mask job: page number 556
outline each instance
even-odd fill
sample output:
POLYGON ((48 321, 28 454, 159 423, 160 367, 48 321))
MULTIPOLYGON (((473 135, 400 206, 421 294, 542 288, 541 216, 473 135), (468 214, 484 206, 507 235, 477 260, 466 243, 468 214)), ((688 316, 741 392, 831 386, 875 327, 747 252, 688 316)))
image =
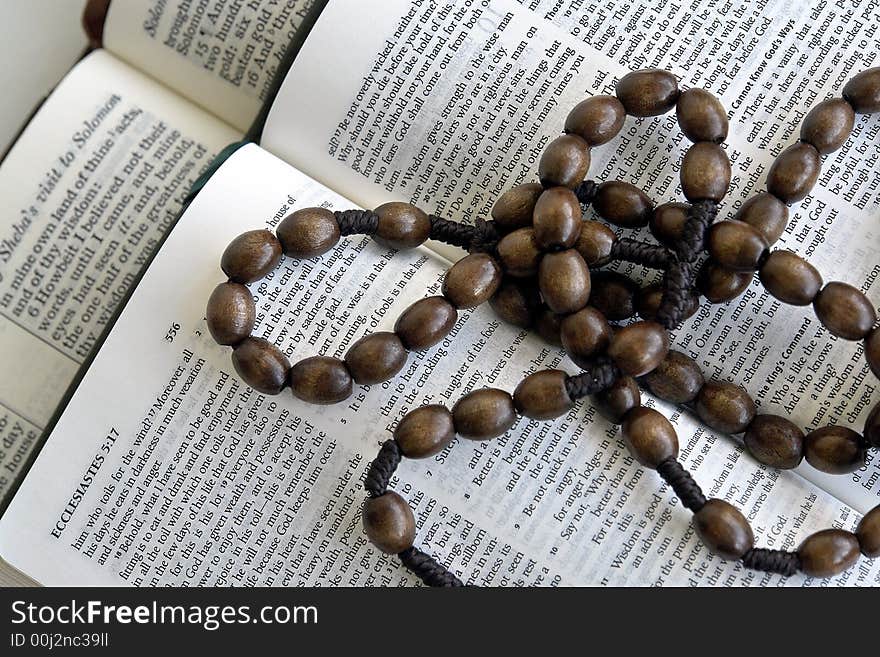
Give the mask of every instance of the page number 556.
POLYGON ((173 323, 165 334, 164 339, 167 342, 172 343, 177 335, 181 327, 179 323, 173 323))

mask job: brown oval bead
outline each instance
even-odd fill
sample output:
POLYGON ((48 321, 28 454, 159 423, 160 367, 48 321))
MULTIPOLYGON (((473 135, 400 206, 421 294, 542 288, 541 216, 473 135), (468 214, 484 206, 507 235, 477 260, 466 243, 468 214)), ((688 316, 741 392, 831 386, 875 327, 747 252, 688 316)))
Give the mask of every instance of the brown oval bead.
POLYGON ((400 338, 406 348, 415 351, 426 349, 438 343, 450 332, 457 320, 457 312, 454 306, 442 296, 433 296, 419 300, 408 307, 399 317, 394 326, 394 331, 400 338))
POLYGON ((629 115, 637 117, 646 117, 664 114, 674 107, 679 96, 679 92, 677 80, 673 74, 667 71, 659 69, 644 69, 628 73, 619 80, 616 86, 616 94, 629 115))
POLYGON ((696 532, 711 551, 726 560, 738 560, 747 552, 754 547, 754 534, 745 516, 735 507, 722 499, 710 498, 694 515, 694 521, 696 532))
POLYGON ((439 453, 454 440, 456 432, 452 414, 444 405, 432 404, 419 407, 406 414, 399 422, 394 431, 394 437, 400 448, 401 453, 408 458, 426 458, 439 453))
POLYGON ((590 362, 591 357, 605 350, 611 341, 612 331, 604 315, 594 308, 589 306, 563 318, 561 325, 561 337, 562 345, 572 361, 581 367, 586 367, 590 362))
POLYGON ((530 284, 525 284, 520 281, 503 281, 496 294, 489 300, 490 305, 499 317, 508 323, 521 328, 529 328, 534 324, 540 303, 540 299, 536 287, 530 284))
POLYGON ((279 394, 287 383, 290 366, 289 361, 280 349, 273 344, 262 338, 248 337, 238 344, 233 351, 232 358, 233 366, 238 374, 249 386, 262 393, 272 395, 279 394))
POLYGON ((711 380, 705 382, 697 396, 695 406, 697 413, 703 422, 715 430, 731 434, 738 434, 745 431, 756 415, 756 407, 755 403, 748 393, 741 387, 729 382, 711 380))
POLYGON ((668 332, 658 323, 651 321, 639 321, 619 329, 615 334, 609 347, 607 353, 624 373, 634 377, 642 376, 654 370, 666 356, 669 350, 669 339, 668 332))
POLYGON ((680 178, 683 193, 687 199, 693 202, 701 200, 707 200, 721 201, 727 193, 732 175, 730 163, 726 153, 720 145, 708 142, 699 142, 691 146, 685 154, 682 163, 680 178))
POLYGON ((864 430, 864 438, 869 444, 876 448, 880 448, 880 402, 878 402, 872 410, 867 419, 864 430))
POLYGON ((336 245, 341 235, 339 227, 333 212, 325 208, 312 207, 298 210, 284 218, 276 228, 276 234, 285 254, 291 257, 302 258, 315 258, 325 253, 336 245))
POLYGON ((828 578, 841 573, 856 563, 859 557, 860 549, 857 537, 850 532, 839 529, 826 529, 815 533, 805 539, 799 547, 797 553, 799 557, 801 571, 810 576, 828 578))
POLYGON ((352 377, 343 361, 336 358, 324 356, 314 356, 299 361, 290 368, 289 380, 292 392, 294 396, 309 403, 326 405, 341 402, 350 396, 352 392, 352 377))
MULTIPOLYGON (((636 297, 636 307, 638 314, 642 319, 649 320, 655 320, 663 299, 664 289, 662 283, 655 283, 640 289, 636 297)), ((692 291, 688 291, 687 305, 684 310, 683 320, 690 319, 699 309, 699 296, 692 291)))
POLYGON ((206 315, 207 325, 212 336, 218 344, 230 346, 237 344, 249 336, 253 330, 256 313, 253 298, 248 288, 241 284, 228 282, 219 284, 212 293, 207 304, 206 315))
POLYGON ((361 338, 350 347, 345 357, 345 363, 354 381, 361 385, 370 385, 389 380, 400 371, 407 359, 407 352, 401 340, 395 333, 386 331, 369 334, 361 338))
POLYGON ((420 209, 408 203, 402 202, 390 202, 379 206, 373 211, 378 217, 377 231, 372 236, 375 241, 387 247, 402 250, 416 247, 424 243, 430 237, 431 223, 427 214, 420 209))
POLYGON ((684 227, 688 219, 689 204, 678 202, 667 202, 656 207, 650 217, 649 224, 652 235, 663 245, 673 247, 682 239, 684 227))
POLYGON ((606 418, 615 424, 620 424, 627 413, 634 408, 639 407, 641 403, 641 398, 638 384, 631 376, 621 376, 610 387, 598 393, 594 397, 597 410, 606 418))
POLYGON ((639 463, 646 467, 654 469, 666 460, 678 458, 678 441, 675 429, 666 417, 655 409, 644 407, 636 407, 627 412, 622 421, 622 435, 625 443, 632 454, 639 463))
POLYGON ((860 72, 848 81, 844 87, 842 95, 852 106, 856 113, 872 113, 880 111, 880 67, 874 67, 860 72))
POLYGON ((575 188, 584 180, 589 170, 591 159, 589 145, 579 136, 572 134, 564 134, 550 142, 545 148, 539 162, 538 172, 541 184, 546 188, 559 186, 575 188))
POLYGON ((612 250, 617 238, 614 232, 610 228, 598 221, 587 220, 582 222, 580 234, 574 248, 580 253, 589 268, 598 268, 610 262, 612 250))
POLYGON ((852 131, 855 119, 855 114, 851 105, 842 98, 834 98, 822 101, 812 108, 803 121, 800 133, 801 140, 813 145, 819 153, 823 155, 835 151, 845 143, 852 131))
POLYGON ((565 385, 567 374, 561 370, 548 369, 536 372, 523 379, 515 389, 513 397, 515 408, 524 416, 537 420, 550 420, 566 414, 575 405, 569 395, 565 385))
POLYGON ((817 294, 813 302, 814 311, 822 324, 834 335, 849 340, 859 340, 867 336, 877 319, 876 310, 866 296, 858 289, 848 284, 840 282, 830 282, 817 294))
POLYGON ((542 254, 535 239, 535 233, 532 227, 525 227, 514 230, 500 239, 497 246, 497 254, 505 273, 511 276, 519 278, 532 276, 537 273, 542 254))
POLYGON ((622 181, 608 181, 599 185, 592 205, 598 215, 610 223, 625 228, 634 228, 646 226, 649 222, 653 209, 651 201, 647 195, 638 187, 622 181))
POLYGON ((870 368, 875 375, 880 379, 880 326, 872 330, 865 339, 864 346, 864 351, 866 360, 870 368))
POLYGON ((636 298, 639 291, 638 285, 626 276, 617 272, 608 271, 591 274, 591 283, 590 304, 602 313, 610 321, 618 321, 630 318, 635 314, 636 298))
POLYGON ((493 257, 486 253, 472 253, 456 262, 446 273, 442 289, 443 294, 456 308, 465 309, 473 308, 482 304, 494 295, 500 285, 502 277, 502 272, 501 268, 493 257))
POLYGON ((416 529, 414 515, 408 503, 399 495, 392 491, 388 491, 381 496, 367 499, 362 510, 362 521, 367 536, 373 545, 383 552, 389 554, 398 554, 413 546, 416 529))
POLYGON ((728 269, 711 260, 707 260, 698 273, 697 286, 701 294, 712 303, 725 303, 739 296, 747 289, 753 278, 753 272, 741 272, 728 269))
POLYGON ((580 254, 575 249, 568 249, 564 251, 545 254, 539 265, 539 287, 544 301, 553 312, 560 313, 572 313, 584 307, 589 299, 591 288, 591 281, 589 269, 580 254))
POLYGON ((538 333, 544 340, 553 345, 557 346, 561 346, 561 322, 565 315, 555 313, 549 309, 545 308, 538 313, 536 320, 535 328, 538 333))
POLYGON ((875 558, 880 556, 880 504, 865 514, 858 525, 855 534, 859 544, 861 553, 870 558, 875 558))
POLYGON ((762 283, 769 293, 781 301, 796 306, 803 306, 811 304, 822 287, 822 279, 820 274, 813 266, 791 251, 778 250, 772 252, 763 264, 759 272, 759 277, 762 283))
POLYGON ((513 399, 506 391, 494 388, 484 388, 470 393, 461 398, 455 405, 452 412, 455 429, 462 437, 477 440, 485 440, 500 436, 507 432, 515 423, 517 419, 517 414, 513 399))
POLYGON ((759 232, 770 246, 776 242, 784 233, 788 220, 788 207, 780 200, 768 192, 761 192, 745 201, 735 215, 733 219, 749 224, 759 232))
POLYGON ((260 279, 276 267, 282 255, 281 243, 272 233, 264 229, 259 229, 246 232, 235 238, 224 251, 221 258, 221 268, 228 277, 235 282, 245 284, 253 282, 260 279))
POLYGON ((678 123, 683 133, 693 142, 705 142, 720 143, 726 139, 729 127, 727 115, 722 104, 715 95, 701 88, 692 88, 681 92, 676 104, 676 114, 678 123))
POLYGON ((829 425, 815 430, 807 434, 804 443, 804 452, 806 460, 815 468, 823 472, 834 474, 844 474, 853 472, 864 464, 866 455, 866 446, 858 433, 846 427, 829 425))
POLYGON ((800 201, 808 195, 817 181, 821 168, 821 161, 819 153, 812 145, 800 142, 786 148, 775 160, 768 173, 767 184, 768 191, 786 204, 791 204, 800 201))
POLYGON ((738 221, 722 221, 712 225, 708 232, 708 249, 710 254, 721 266, 738 271, 752 271, 757 270, 768 248, 768 244, 758 231, 748 224, 738 221))
POLYGON ((626 109, 617 97, 606 95, 598 95, 586 99, 577 104, 567 115, 564 126, 566 132, 576 134, 582 138, 591 146, 598 146, 606 143, 615 137, 624 125, 626 114, 626 109))
POLYGON ((744 444, 753 457, 760 462, 778 469, 791 469, 797 467, 803 459, 804 447, 804 434, 802 430, 786 418, 776 415, 757 415, 750 424, 744 435, 744 444))
POLYGON ((503 233, 531 225, 534 208, 540 195, 543 191, 543 187, 538 183, 526 183, 515 186, 503 193, 494 204, 491 211, 491 215, 497 226, 503 233))
POLYGON ((535 240, 540 248, 547 250, 556 250, 570 247, 576 243, 583 223, 580 204, 574 192, 566 187, 555 187, 546 190, 539 198, 534 210, 533 225, 535 240))
POLYGON ((677 404, 687 403, 695 399, 705 382, 704 377, 697 363, 691 358, 682 352, 672 350, 654 370, 645 376, 644 382, 652 393, 661 399, 677 404))

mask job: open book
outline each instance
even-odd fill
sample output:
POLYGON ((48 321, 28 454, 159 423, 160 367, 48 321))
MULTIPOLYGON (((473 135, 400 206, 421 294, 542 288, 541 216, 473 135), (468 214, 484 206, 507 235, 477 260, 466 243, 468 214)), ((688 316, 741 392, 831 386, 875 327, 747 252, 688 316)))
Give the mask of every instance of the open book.
MULTIPOLYGON (((692 10, 673 4, 635 6, 611 0, 586 12, 580 2, 425 3, 418 0, 330 1, 320 13, 268 110, 261 143, 242 146, 212 174, 167 236, 53 424, 43 447, 0 521, 0 557, 41 584, 387 585, 416 583, 395 559, 371 549, 360 527, 361 478, 380 444, 403 413, 426 402, 451 404, 466 391, 487 385, 511 390, 524 374, 546 366, 577 370, 561 350, 500 321, 488 307, 463 315, 447 341, 411 356, 399 376, 326 408, 253 392, 235 376, 228 349, 213 344, 203 318, 207 297, 221 279, 219 256, 232 237, 259 226, 273 227, 293 208, 315 205, 370 208, 398 198, 452 219, 484 217, 502 189, 535 176, 537 157, 572 105, 587 94, 607 93, 626 70, 658 65, 716 93, 731 112, 730 158, 735 172, 724 215, 763 186, 766 170, 815 101, 838 92, 848 76, 875 63, 876 13, 768 1, 760 12, 745 4, 723 14, 708 0, 692 10)), ((6 231, 21 237, 0 272, 3 362, 15 364, 0 393, 7 414, 4 441, 24 455, 97 338, 102 317, 110 318, 115 299, 91 293, 100 287, 124 296, 148 250, 142 240, 160 240, 174 213, 158 202, 167 179, 133 187, 128 201, 116 193, 99 212, 89 211, 115 185, 136 185, 142 163, 93 154, 103 138, 136 146, 157 128, 142 120, 135 139, 124 127, 147 113, 181 134, 162 159, 181 183, 165 198, 182 197, 186 182, 259 111, 258 96, 228 90, 163 42, 201 35, 198 20, 182 8, 171 27, 159 20, 162 42, 140 32, 155 24, 147 2, 113 0, 105 30, 106 52, 94 53, 69 75, 0 169, 0 189, 26 209, 6 231), (59 265, 71 239, 82 237, 63 278, 95 279, 82 298, 60 297, 32 272, 59 265), (43 187, 61 209, 59 190, 70 195, 69 208, 54 218, 33 200, 43 187), (107 224, 125 232, 110 255, 77 265, 87 248, 106 255, 107 224), (92 183, 85 156, 97 157, 105 188, 83 204, 92 183), (75 132, 85 131, 88 145, 63 164, 75 132), (162 84, 121 62, 124 52, 162 84), (33 237, 49 223, 55 226, 41 244, 33 237), (85 215, 65 232, 67 212, 85 215), (124 253, 130 268, 114 274, 124 253)), ((712 556, 694 535, 689 515, 654 474, 633 463, 616 432, 587 401, 553 423, 519 422, 505 437, 485 443, 461 440, 427 461, 404 461, 392 486, 414 505, 418 544, 471 584, 808 585, 816 581, 757 573, 712 556)), ((714 377, 734 380, 751 391, 763 412, 785 414, 806 429, 837 421, 860 429, 880 394, 858 346, 831 338, 806 309, 783 308, 755 284, 730 306, 705 306, 673 336, 674 348, 690 354, 714 377)), ((312 261, 285 260, 271 276, 253 286, 258 312, 256 333, 277 343, 293 361, 317 353, 339 356, 362 334, 388 328, 408 303, 437 291, 455 250, 435 245, 394 253, 365 238, 345 238, 332 252, 312 261)), ((709 432, 690 414, 645 396, 676 424, 686 464, 709 495, 730 499, 752 521, 758 546, 792 550, 809 533, 828 526, 851 527, 880 497, 880 469, 872 453, 865 468, 848 476, 824 476, 807 465, 783 473, 755 463, 732 437, 709 432)), ((828 280, 847 280, 879 303, 877 119, 860 115, 849 143, 825 160, 820 185, 795 211, 780 245, 808 256, 828 280)), ((686 147, 671 115, 627 123, 620 139, 594 151, 593 178, 638 183, 657 203, 680 198, 676 169, 686 147)), ((832 584, 880 584, 880 563, 863 561, 832 584)), ((621 271, 646 283, 658 274, 626 265, 621 271)), ((267 12, 293 4, 263 0, 267 12)), ((166 15, 190 4, 168 0, 166 15)))

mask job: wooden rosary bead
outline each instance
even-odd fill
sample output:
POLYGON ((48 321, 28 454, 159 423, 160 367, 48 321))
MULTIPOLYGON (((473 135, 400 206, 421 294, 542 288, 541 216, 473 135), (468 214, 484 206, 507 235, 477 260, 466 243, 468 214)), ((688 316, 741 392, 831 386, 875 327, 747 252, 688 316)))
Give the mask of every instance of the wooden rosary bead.
POLYGON ((538 279, 540 291, 545 303, 554 313, 570 313, 578 311, 585 306, 589 298, 591 290, 590 271, 580 254, 575 249, 568 249, 564 251, 545 254, 540 262, 538 279))
POLYGON ((645 376, 644 382, 650 391, 659 398, 672 403, 679 404, 689 403, 697 396, 705 381, 704 377, 697 363, 691 358, 682 352, 672 350, 654 370, 645 376))
POLYGON ((586 141, 577 135, 571 134, 564 134, 551 141, 545 148, 539 162, 538 172, 541 184, 546 188, 561 186, 574 189, 584 180, 588 172, 591 160, 590 149, 586 141))
POLYGON ((389 380, 399 372, 406 362, 407 356, 407 351, 397 334, 385 331, 366 335, 353 344, 345 355, 345 363, 354 381, 361 385, 370 385, 389 380))
POLYGON ((643 376, 652 371, 663 361, 669 350, 669 337, 667 331, 658 323, 651 321, 639 321, 619 329, 613 337, 607 352, 622 372, 634 377, 643 376))
POLYGON ((278 347, 262 338, 254 337, 247 337, 234 348, 232 358, 234 368, 242 380, 256 390, 264 394, 273 395, 279 394, 287 384, 290 365, 288 359, 278 347))
POLYGON ((608 271, 591 274, 591 283, 590 304, 602 313, 610 321, 618 321, 630 318, 635 315, 636 297, 640 290, 637 284, 627 277, 617 272, 608 271))
POLYGON ((485 388, 479 390, 475 390, 461 398, 455 405, 452 412, 455 429, 462 437, 477 440, 486 440, 503 435, 516 423, 517 415, 513 399, 506 391, 494 388, 485 388))
POLYGON ((666 417, 656 410, 640 406, 630 410, 622 419, 622 435, 625 443, 636 460, 643 466, 654 469, 666 460, 678 458, 678 441, 675 429, 666 417))
POLYGON ((519 383, 514 392, 513 399, 517 411, 528 418, 536 420, 550 420, 566 414, 575 405, 569 395, 565 385, 567 374, 561 370, 542 370, 527 376, 519 383))
POLYGON ((692 145, 685 154, 680 173, 680 178, 683 194, 691 202, 706 200, 721 201, 727 193, 732 175, 730 162, 725 151, 720 145, 709 142, 699 142, 692 145))
POLYGON ((594 398, 597 410, 606 418, 614 424, 620 424, 627 413, 631 410, 641 405, 640 389, 634 378, 627 376, 621 376, 610 387, 596 394, 594 398))
POLYGON ((880 554, 880 504, 866 513, 858 524, 855 534, 858 541, 861 553, 870 558, 877 558, 880 554))
POLYGON ((555 346, 561 346, 561 325, 564 315, 558 314, 547 308, 539 312, 536 319, 535 328, 538 334, 547 342, 555 346))
POLYGON ((754 547, 754 534, 745 516, 735 507, 724 500, 716 498, 710 498, 694 515, 694 521, 696 532, 711 551, 726 560, 738 560, 754 547))
POLYGON ((259 229, 246 232, 235 238, 224 251, 221 258, 221 270, 234 282, 245 284, 259 280, 276 267, 282 255, 281 243, 272 233, 264 229, 259 229))
POLYGON ((679 126, 687 138, 694 142, 707 142, 718 143, 722 142, 727 138, 728 130, 728 118, 723 106, 714 94, 700 88, 692 88, 681 92, 676 104, 676 114, 679 126))
MULTIPOLYGON (((662 283, 655 283, 640 289, 636 298, 636 307, 638 314, 642 319, 649 320, 655 320, 663 299, 664 289, 662 283)), ((686 320, 693 316, 699 309, 699 296, 695 293, 689 290, 687 302, 682 319, 686 320)))
POLYGON ((486 253, 472 253, 458 261, 447 271, 442 288, 442 294, 458 309, 468 309, 476 307, 489 300, 495 293, 500 285, 502 277, 502 270, 494 258, 486 253))
POLYGON ((598 146, 606 143, 615 137, 620 131, 624 124, 626 116, 626 109, 617 97, 606 95, 598 95, 586 99, 577 104, 568 114, 564 126, 565 132, 576 134, 582 138, 591 146, 598 146))
POLYGON ((863 71, 856 75, 847 82, 843 90, 843 96, 852 106, 856 113, 874 113, 880 111, 880 67, 875 67, 863 71))
POLYGON ((698 415, 705 424, 718 431, 731 434, 739 434, 746 430, 756 415, 756 408, 755 403, 746 391, 739 386, 729 382, 710 380, 705 383, 696 398, 695 407, 698 415))
POLYGON ((289 257, 310 259, 324 254, 336 245, 341 235, 339 226, 332 211, 326 208, 312 207, 298 210, 285 217, 276 228, 276 234, 284 252, 289 257))
POLYGON ((505 273, 513 277, 519 278, 533 276, 537 273, 542 254, 535 239, 535 231, 530 226, 514 230, 500 239, 497 245, 497 254, 505 273))
POLYGON ((817 181, 821 168, 821 161, 819 153, 812 145, 800 142, 786 148, 775 160, 768 173, 767 184, 768 191, 785 203, 789 205, 800 201, 808 195, 817 181))
POLYGON ((667 71, 658 69, 644 69, 628 73, 619 80, 616 86, 616 94, 629 115, 637 117, 657 116, 666 113, 674 107, 679 97, 679 92, 677 80, 673 74, 667 71))
POLYGON ((572 361, 582 368, 587 367, 592 357, 606 349, 612 338, 612 330, 605 317, 600 311, 592 307, 588 306, 575 313, 565 316, 561 323, 561 335, 562 345, 572 361))
POLYGON ((207 304, 206 313, 207 326, 213 338, 218 344, 230 346, 237 344, 249 336, 254 328, 256 312, 253 298, 248 288, 239 283, 226 282, 218 285, 212 293, 207 304))
POLYGON ((805 306, 811 304, 822 287, 822 278, 818 271, 804 259, 790 251, 779 250, 772 252, 761 267, 759 277, 762 283, 769 293, 781 301, 796 306, 805 306))
POLYGON ((394 331, 400 338, 407 349, 417 351, 426 349, 438 343, 451 331, 457 320, 457 312, 454 306, 442 296, 433 296, 419 300, 408 307, 399 317, 394 326, 394 331))
POLYGON ((821 102, 811 109, 803 121, 800 133, 801 140, 813 145, 821 155, 828 154, 838 149, 845 143, 852 131, 855 119, 855 114, 851 105, 845 100, 841 98, 833 98, 821 102))
POLYGON ((293 395, 300 399, 309 403, 326 405, 341 402, 351 395, 353 386, 352 377, 344 362, 340 359, 326 356, 314 356, 302 360, 290 367, 289 380, 293 395))
POLYGON ((581 255, 589 268, 599 268, 610 262, 612 250, 617 238, 613 231, 601 222, 590 220, 582 222, 581 230, 575 248, 581 255))
POLYGON ((752 271, 757 270, 762 259, 766 255, 768 244, 758 231, 748 224, 738 221, 721 221, 711 226, 708 232, 708 249, 710 254, 721 266, 738 271, 752 271))
POLYGON ((868 298, 858 289, 848 284, 840 282, 830 282, 817 294, 813 302, 814 311, 822 324, 834 335, 849 340, 859 340, 867 336, 877 319, 876 310, 868 298))
POLYGON ((864 351, 866 360, 870 368, 875 375, 880 379, 880 326, 872 330, 865 339, 864 346, 864 351))
POLYGON ((503 232, 508 232, 523 227, 531 225, 533 212, 538 199, 544 188, 538 183, 526 183, 515 186, 503 193, 494 204, 491 211, 491 215, 497 226, 503 232))
POLYGON ((652 212, 652 203, 648 196, 638 187, 622 181, 608 181, 599 185, 592 205, 598 215, 610 223, 625 228, 636 228, 646 226, 649 222, 652 212))
POLYGON ((864 430, 864 438, 867 442, 867 443, 876 448, 880 448, 880 402, 878 402, 872 410, 867 419, 864 430))
POLYGON ((853 472, 863 465, 865 461, 866 451, 862 438, 858 433, 846 427, 834 425, 829 425, 815 430, 806 435, 804 446, 805 459, 815 468, 823 472, 834 474, 844 474, 853 472))
POLYGON ((376 233, 372 236, 377 242, 387 247, 399 250, 413 248, 422 244, 430 237, 431 223, 427 214, 420 209, 408 203, 402 202, 390 202, 379 206, 374 211, 379 218, 376 233))
POLYGON ((809 576, 827 578, 841 573, 855 564, 859 557, 860 549, 858 540, 855 535, 850 532, 839 529, 826 529, 815 533, 805 539, 799 547, 797 553, 799 557, 801 570, 809 576))
POLYGON ((753 278, 753 272, 746 272, 736 271, 723 267, 710 259, 705 262, 698 275, 697 282, 697 287, 702 295, 712 303, 725 303, 739 296, 747 289, 753 278))
POLYGON ((745 432, 744 439, 745 446, 755 459, 762 463, 778 469, 791 469, 796 467, 801 463, 804 453, 804 434, 802 430, 786 418, 776 415, 757 415, 752 421, 745 432))
POLYGON ((580 203, 574 192, 566 187, 554 187, 545 190, 538 200, 534 210, 533 223, 535 240, 540 248, 544 250, 557 250, 573 246, 576 242, 580 233, 583 222, 580 203))
POLYGON ((688 219, 689 204, 678 202, 667 202, 656 207, 650 217, 649 224, 652 235, 664 246, 672 247, 682 240, 685 225, 688 219))
POLYGON ((503 282, 498 290, 488 302, 499 317, 508 323, 521 328, 529 328, 534 324, 540 303, 540 299, 537 289, 534 285, 521 283, 517 281, 508 280, 503 282))
POLYGON ((745 201, 735 215, 733 219, 749 224, 759 232, 770 246, 780 239, 786 228, 788 220, 788 207, 776 197, 768 192, 761 192, 745 201))
POLYGON ((388 491, 381 496, 367 499, 363 507, 362 516, 363 525, 368 538, 381 551, 388 554, 398 554, 411 547, 415 539, 416 527, 414 515, 408 503, 399 495, 392 491, 388 491))
POLYGON ((444 405, 432 404, 419 407, 406 414, 399 422, 393 434, 402 454, 408 458, 425 458, 438 454, 455 439, 456 429, 453 419, 453 415, 444 405))

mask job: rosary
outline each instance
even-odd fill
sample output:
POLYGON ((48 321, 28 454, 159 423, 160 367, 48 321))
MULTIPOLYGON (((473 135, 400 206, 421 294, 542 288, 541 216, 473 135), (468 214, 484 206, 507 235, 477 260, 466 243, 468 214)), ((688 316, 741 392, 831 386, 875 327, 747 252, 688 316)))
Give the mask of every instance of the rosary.
POLYGON ((288 385, 295 397, 314 404, 333 404, 348 398, 355 384, 370 385, 391 379, 404 367, 408 351, 425 350, 441 341, 455 326, 459 313, 488 302, 501 318, 518 327, 535 329, 546 341, 562 346, 582 373, 548 369, 528 375, 511 394, 498 388, 479 388, 460 398, 451 410, 437 403, 416 408, 403 417, 370 466, 363 483, 368 496, 361 515, 368 539, 381 551, 395 555, 428 586, 459 586, 463 583, 443 565, 415 546, 416 522, 408 502, 387 486, 402 458, 427 458, 439 453, 457 437, 481 441, 503 436, 521 416, 540 421, 562 417, 582 398, 592 394, 598 409, 621 428, 625 444, 640 465, 655 470, 693 515, 697 536, 718 556, 767 573, 831 577, 854 565, 860 556, 880 557, 880 504, 867 513, 853 532, 827 528, 806 538, 795 551, 758 548, 746 516, 724 499, 707 498, 679 460, 675 427, 658 411, 641 405, 639 384, 661 399, 690 408, 712 430, 741 436, 746 450, 761 463, 780 469, 796 468, 805 457, 810 466, 833 475, 853 472, 864 464, 868 447, 880 448, 880 403, 871 412, 862 433, 834 424, 807 433, 781 415, 757 414, 756 404, 744 389, 730 382, 706 380, 695 360, 670 348, 669 332, 698 310, 701 295, 711 303, 729 302, 749 287, 755 272, 768 292, 783 303, 812 307, 823 327, 841 339, 864 342, 864 355, 872 372, 880 378, 880 334, 875 307, 859 289, 842 282, 826 282, 811 264, 791 251, 770 249, 786 229, 789 206, 807 197, 819 177, 822 156, 842 147, 853 129, 856 113, 880 112, 880 66, 857 74, 844 86, 842 97, 821 101, 804 117, 799 141, 781 152, 768 172, 767 189, 746 201, 732 219, 713 223, 730 184, 731 166, 722 145, 729 129, 725 109, 714 95, 698 87, 681 91, 673 74, 655 69, 631 72, 618 81, 615 96, 593 96, 577 104, 566 118, 563 134, 547 144, 538 164, 538 182, 517 185, 500 196, 492 208, 492 220, 466 225, 433 216, 405 202, 389 202, 371 211, 304 208, 282 219, 275 233, 254 229, 235 238, 222 255, 221 267, 229 280, 216 287, 207 304, 207 324, 216 343, 231 346, 234 369, 247 384, 264 394, 278 394, 288 385), (253 335, 256 303, 247 286, 275 268, 283 255, 314 259, 334 247, 343 235, 367 234, 386 247, 408 250, 432 238, 469 251, 446 272, 441 295, 424 298, 407 307, 390 331, 369 334, 355 342, 342 359, 318 355, 291 364, 279 347, 253 335), (587 181, 591 148, 610 142, 622 128, 627 115, 646 118, 675 110, 682 133, 692 142, 681 164, 680 183, 687 203, 670 202, 656 207, 638 187, 619 181, 587 181), (662 282, 641 289, 620 273, 595 271, 616 260, 662 270, 662 282), (583 208, 590 206, 608 223, 621 228, 649 227, 659 244, 620 237, 603 222, 583 219, 583 208), (641 318, 621 327, 610 324, 637 316, 641 318))

